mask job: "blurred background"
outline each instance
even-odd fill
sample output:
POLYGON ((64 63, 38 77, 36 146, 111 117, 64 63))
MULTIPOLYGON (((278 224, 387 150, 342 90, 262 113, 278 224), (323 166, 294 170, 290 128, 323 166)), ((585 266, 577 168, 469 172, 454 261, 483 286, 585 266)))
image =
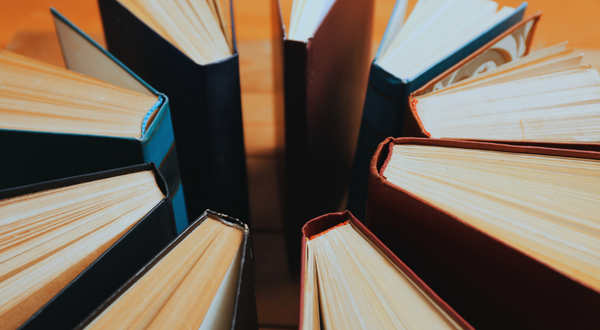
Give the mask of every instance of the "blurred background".
MULTIPOLYGON (((255 281, 260 329, 297 329, 299 298, 299 278, 289 274, 285 257, 279 198, 277 191, 275 156, 274 102, 271 63, 271 0, 233 0, 233 4, 238 48, 240 55, 245 144, 248 163, 253 245, 254 249, 255 281)), ((49 9, 52 5, 79 27, 100 43, 104 44, 99 13, 96 0, 0 0, 0 47, 54 64, 64 66, 49 9)), ((533 51, 567 40, 571 46, 581 50, 586 54, 586 61, 600 68, 600 20, 596 17, 600 10, 600 0, 530 0, 525 17, 540 10, 544 13, 534 36, 533 51)), ((382 37, 394 4, 396 0, 375 0, 375 14, 372 35, 372 54, 374 54, 382 37)), ((289 22, 292 0, 280 0, 285 25, 289 22)), ((522 0, 496 0, 502 6, 518 7, 522 0)), ((416 4, 417 0, 409 0, 409 11, 416 4)))

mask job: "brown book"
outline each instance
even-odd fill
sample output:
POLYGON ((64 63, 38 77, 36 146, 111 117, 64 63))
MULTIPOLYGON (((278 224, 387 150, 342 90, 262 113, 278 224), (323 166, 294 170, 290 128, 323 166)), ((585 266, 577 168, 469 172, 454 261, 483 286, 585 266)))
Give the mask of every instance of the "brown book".
POLYGON ((290 27, 286 34, 278 2, 273 0, 275 76, 276 90, 284 91, 285 106, 279 101, 277 110, 279 147, 284 148, 285 166, 284 218, 290 265, 296 271, 299 264, 300 230, 303 224, 310 219, 322 214, 341 210, 345 203, 345 195, 350 175, 367 83, 370 54, 370 43, 373 7, 373 0, 349 0, 319 1, 304 5, 305 1, 299 0, 294 1, 290 27))
POLYGON ((600 316, 597 312, 600 301, 600 226, 598 222, 600 191, 600 153, 594 152, 490 143, 418 138, 388 138, 378 148, 371 162, 366 224, 378 238, 400 258, 442 298, 476 328, 594 328, 600 325, 600 316))
POLYGON ((348 211, 323 215, 308 222, 303 228, 300 315, 299 330, 319 329, 321 324, 327 329, 387 329, 407 327, 417 329, 474 329, 434 292, 409 268, 360 222, 348 211))

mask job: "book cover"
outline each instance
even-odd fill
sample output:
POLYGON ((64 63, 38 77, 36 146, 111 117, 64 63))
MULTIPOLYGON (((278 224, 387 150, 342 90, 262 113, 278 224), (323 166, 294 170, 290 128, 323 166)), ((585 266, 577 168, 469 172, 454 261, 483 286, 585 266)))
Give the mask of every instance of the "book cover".
POLYGON ((366 225, 386 246, 400 258, 442 298, 476 328, 504 329, 509 328, 596 328, 600 323, 600 318, 595 311, 600 304, 600 293, 544 263, 467 223, 459 217, 436 206, 387 181, 382 172, 390 156, 390 147, 395 144, 412 144, 486 150, 592 159, 600 159, 600 153, 589 151, 565 150, 549 148, 454 140, 445 140, 418 138, 389 138, 380 144, 370 164, 369 185, 366 225))
POLYGON ((0 191, 0 199, 8 198, 117 176, 148 170, 154 170, 158 186, 166 197, 158 204, 81 273, 24 323, 19 329, 71 329, 78 324, 161 250, 176 236, 176 226, 168 188, 166 182, 154 164, 143 164, 127 167, 24 186, 0 191))
POLYGON ((98 0, 107 46, 110 52, 148 83, 169 97, 182 181, 185 187, 185 198, 189 220, 196 220, 207 208, 214 209, 249 222, 248 191, 241 105, 239 69, 239 56, 237 52, 232 14, 233 47, 234 53, 230 57, 205 65, 199 65, 140 20, 117 0, 98 0))
MULTIPOLYGON (((351 175, 347 207, 358 219, 364 220, 367 192, 368 170, 370 160, 379 143, 389 136, 408 136, 404 129, 409 95, 487 44, 521 21, 527 6, 526 2, 521 5, 508 17, 466 44, 442 60, 410 80, 403 80, 384 70, 375 62, 385 45, 381 44, 377 55, 371 65, 359 136, 351 175)), ((528 35, 523 35, 526 41, 526 51, 528 51, 531 39, 528 35)), ((401 11, 402 7, 402 1, 398 1, 393 12, 401 11)), ((385 34, 395 28, 391 19, 385 34)), ((533 31, 533 29, 527 29, 526 34, 533 31)), ((524 53, 518 53, 521 57, 524 53)))
POLYGON ((286 37, 278 2, 272 2, 274 27, 275 89, 284 91, 284 107, 276 107, 276 118, 285 118, 277 121, 278 146, 283 144, 285 161, 284 222, 290 267, 297 273, 300 254, 300 230, 305 222, 321 214, 341 210, 345 202, 347 188, 364 99, 364 91, 367 83, 373 10, 374 3, 370 0, 337 0, 324 17, 314 35, 305 42, 290 40, 286 37))

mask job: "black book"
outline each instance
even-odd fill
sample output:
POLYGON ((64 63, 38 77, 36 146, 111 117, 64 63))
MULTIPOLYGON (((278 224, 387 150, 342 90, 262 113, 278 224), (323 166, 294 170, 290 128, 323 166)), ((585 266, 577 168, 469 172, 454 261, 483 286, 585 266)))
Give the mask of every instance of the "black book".
MULTIPOLYGON (((172 119, 189 220, 197 219, 206 208, 216 209, 245 221, 249 219, 248 193, 241 104, 239 69, 239 58, 236 46, 231 10, 220 8, 222 33, 227 38, 230 54, 202 64, 181 47, 166 39, 165 34, 155 31, 162 29, 160 22, 167 19, 168 13, 164 12, 165 18, 158 18, 151 24, 144 20, 130 10, 133 5, 125 6, 125 1, 111 0, 98 0, 108 49, 132 70, 151 85, 165 93, 170 98, 172 119), (231 24, 225 24, 228 18, 231 24)), ((182 20, 170 20, 179 24, 182 20)), ((163 14, 159 11, 154 18, 163 14)))

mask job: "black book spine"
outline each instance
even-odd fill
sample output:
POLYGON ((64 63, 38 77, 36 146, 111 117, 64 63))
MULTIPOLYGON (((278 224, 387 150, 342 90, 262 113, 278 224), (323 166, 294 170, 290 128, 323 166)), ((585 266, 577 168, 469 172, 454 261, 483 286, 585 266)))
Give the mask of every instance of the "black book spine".
POLYGON ((244 221, 249 222, 249 207, 241 103, 239 69, 239 58, 237 53, 223 60, 204 65, 198 64, 143 23, 116 0, 98 0, 107 45, 110 52, 150 85, 169 97, 171 104, 171 114, 188 216, 190 222, 199 217, 205 209, 218 209, 244 221))
POLYGON ((301 247, 301 229, 304 223, 310 219, 307 213, 309 206, 306 202, 309 191, 308 179, 309 175, 308 152, 308 119, 307 115, 308 93, 308 69, 309 53, 308 44, 296 41, 286 40, 284 44, 284 84, 285 106, 285 166, 284 227, 289 268, 295 273, 299 272, 301 247))

